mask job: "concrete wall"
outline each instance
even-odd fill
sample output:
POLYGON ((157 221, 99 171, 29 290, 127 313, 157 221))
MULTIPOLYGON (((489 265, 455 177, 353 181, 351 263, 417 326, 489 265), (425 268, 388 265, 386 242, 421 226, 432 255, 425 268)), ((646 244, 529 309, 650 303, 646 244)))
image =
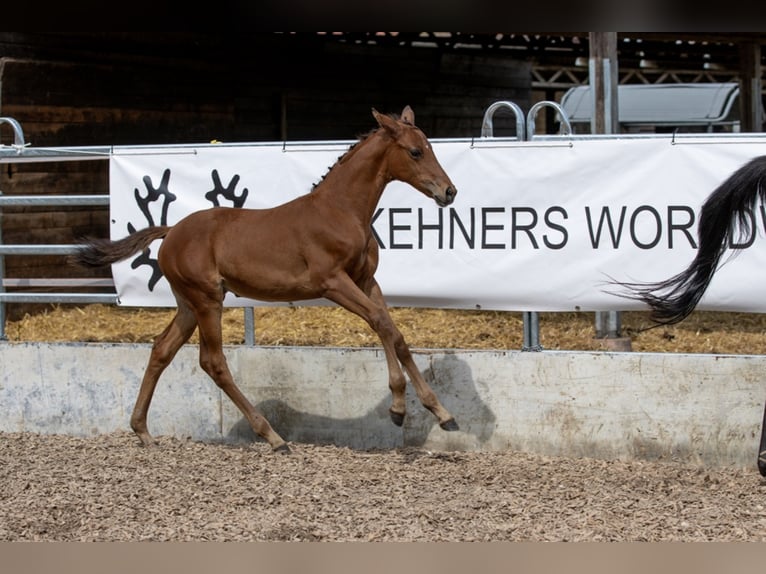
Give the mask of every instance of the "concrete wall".
MULTIPOLYGON (((443 432, 408 387, 408 415, 403 428, 392 425, 386 412, 390 403, 384 354, 376 349, 276 348, 236 346, 226 349, 232 371, 243 392, 264 412, 278 432, 289 441, 327 443, 363 449, 417 446, 434 450, 518 450, 548 455, 606 458, 679 459, 701 465, 749 467, 756 464, 766 392, 766 357, 627 353, 486 351, 417 351, 416 362, 460 425, 461 432, 443 432)), ((0 344, 0 431, 58 433, 85 436, 129 428, 129 418, 150 350, 149 345, 109 344, 0 344)), ((198 367, 196 346, 185 346, 161 378, 149 414, 149 429, 155 436, 172 435, 206 441, 236 442, 257 440, 238 411, 198 367)))

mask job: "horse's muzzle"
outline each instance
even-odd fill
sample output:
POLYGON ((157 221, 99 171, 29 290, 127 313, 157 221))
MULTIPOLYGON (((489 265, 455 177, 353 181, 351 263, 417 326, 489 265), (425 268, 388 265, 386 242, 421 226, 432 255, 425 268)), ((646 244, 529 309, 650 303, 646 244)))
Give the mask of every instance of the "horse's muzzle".
POLYGON ((434 199, 440 207, 444 207, 450 205, 454 200, 457 194, 457 190, 453 186, 449 186, 445 191, 443 197, 435 194, 434 199))

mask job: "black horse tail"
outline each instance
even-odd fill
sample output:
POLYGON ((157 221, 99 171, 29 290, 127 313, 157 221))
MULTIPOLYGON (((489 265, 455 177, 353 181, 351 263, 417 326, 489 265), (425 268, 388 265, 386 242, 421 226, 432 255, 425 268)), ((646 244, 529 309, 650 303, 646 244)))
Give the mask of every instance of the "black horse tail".
POLYGON ((716 189, 712 192, 701 207, 697 232, 699 247, 694 260, 685 270, 663 281, 652 283, 617 283, 630 290, 631 294, 621 296, 646 303, 651 309, 650 317, 655 323, 667 325, 678 323, 690 315, 706 291, 735 233, 747 236, 754 232, 752 214, 757 200, 766 201, 766 190, 763 185, 766 178, 766 156, 761 156, 752 160, 736 171, 716 189))
POLYGON ((165 237, 170 229, 170 226, 154 226, 143 229, 116 241, 105 239, 90 240, 69 258, 72 263, 85 267, 102 267, 126 259, 132 255, 146 249, 154 240, 165 237))

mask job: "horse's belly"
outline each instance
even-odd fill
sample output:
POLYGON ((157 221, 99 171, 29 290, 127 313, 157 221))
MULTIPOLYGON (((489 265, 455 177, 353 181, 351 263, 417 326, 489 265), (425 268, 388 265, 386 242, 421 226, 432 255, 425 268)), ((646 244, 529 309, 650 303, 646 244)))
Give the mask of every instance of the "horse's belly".
POLYGON ((265 301, 280 301, 285 302, 312 299, 321 297, 321 293, 317 287, 311 284, 307 277, 291 276, 279 274, 272 271, 252 277, 224 276, 223 280, 225 289, 241 297, 265 301))

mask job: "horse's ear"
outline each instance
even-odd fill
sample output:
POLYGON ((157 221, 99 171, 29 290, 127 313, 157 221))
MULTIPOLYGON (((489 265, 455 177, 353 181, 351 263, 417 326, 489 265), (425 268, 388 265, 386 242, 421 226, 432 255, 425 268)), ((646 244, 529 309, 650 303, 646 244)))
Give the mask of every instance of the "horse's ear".
POLYGON ((380 114, 377 110, 373 108, 372 113, 379 125, 381 127, 385 129, 392 134, 396 135, 399 130, 399 126, 398 126, 396 121, 389 116, 384 114, 380 114))
POLYGON ((411 125, 415 126, 414 113, 411 107, 408 104, 404 109, 401 115, 401 120, 411 125))

